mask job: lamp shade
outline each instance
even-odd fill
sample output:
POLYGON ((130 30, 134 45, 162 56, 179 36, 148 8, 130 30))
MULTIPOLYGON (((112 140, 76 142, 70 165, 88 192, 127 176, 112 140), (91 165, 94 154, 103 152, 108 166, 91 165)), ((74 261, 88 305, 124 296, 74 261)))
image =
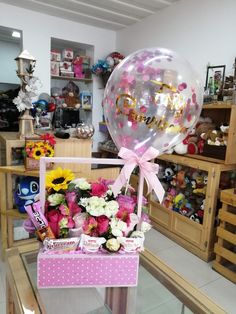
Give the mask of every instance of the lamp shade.
POLYGON ((34 71, 36 60, 27 50, 25 50, 21 52, 19 56, 15 58, 17 65, 18 68, 17 73, 18 77, 28 76, 32 76, 34 71))

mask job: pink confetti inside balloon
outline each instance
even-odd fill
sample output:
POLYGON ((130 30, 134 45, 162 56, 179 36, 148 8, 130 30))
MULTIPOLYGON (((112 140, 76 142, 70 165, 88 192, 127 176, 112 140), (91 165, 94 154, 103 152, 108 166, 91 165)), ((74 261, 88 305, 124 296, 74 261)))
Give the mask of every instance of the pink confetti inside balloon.
POLYGON ((189 63, 175 52, 167 49, 159 48, 150 48, 137 51, 125 58, 114 70, 106 86, 103 100, 104 112, 109 131, 118 149, 123 146, 134 151, 140 156, 147 149, 151 146, 157 149, 161 153, 167 151, 177 144, 182 141, 195 125, 199 117, 201 110, 203 98, 203 88, 196 74, 189 63))

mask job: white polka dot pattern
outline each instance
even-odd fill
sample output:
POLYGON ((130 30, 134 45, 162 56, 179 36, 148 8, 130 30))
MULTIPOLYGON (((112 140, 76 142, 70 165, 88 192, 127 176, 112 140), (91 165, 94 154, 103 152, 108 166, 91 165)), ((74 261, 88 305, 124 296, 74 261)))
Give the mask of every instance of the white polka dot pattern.
POLYGON ((37 279, 39 288, 76 287, 107 286, 105 287, 122 286, 136 286, 137 282, 139 261, 139 254, 116 254, 112 255, 108 254, 64 254, 60 255, 43 253, 39 253, 37 265, 38 277, 37 279))

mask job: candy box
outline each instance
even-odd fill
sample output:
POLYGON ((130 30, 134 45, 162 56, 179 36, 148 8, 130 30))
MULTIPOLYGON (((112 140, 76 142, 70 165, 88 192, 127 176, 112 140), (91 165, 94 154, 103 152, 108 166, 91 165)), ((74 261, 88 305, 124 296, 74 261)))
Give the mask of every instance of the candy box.
POLYGON ((61 71, 65 71, 72 72, 72 63, 68 61, 62 61, 64 62, 60 62, 60 69, 61 71))
POLYGON ((72 61, 74 57, 74 54, 72 49, 71 48, 67 48, 63 50, 62 53, 62 59, 65 61, 72 61))
POLYGON ((61 60, 61 52, 58 50, 51 50, 51 61, 60 62, 61 60))
POLYGON ((58 76, 59 76, 59 62, 51 61, 51 75, 58 76))
POLYGON ((80 251, 59 254, 39 251, 37 262, 37 282, 38 288, 45 288, 86 287, 123 287, 136 286, 138 278, 139 257, 138 253, 128 253, 122 254, 116 253, 110 254, 101 252, 97 253, 85 254, 80 251))

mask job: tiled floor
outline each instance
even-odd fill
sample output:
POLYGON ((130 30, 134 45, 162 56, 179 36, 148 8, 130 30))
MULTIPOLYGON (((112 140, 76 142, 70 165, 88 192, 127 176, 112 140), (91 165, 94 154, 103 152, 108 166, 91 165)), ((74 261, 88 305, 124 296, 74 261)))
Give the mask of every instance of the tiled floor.
MULTIPOLYGON (((146 234, 145 246, 157 255, 170 266, 186 279, 205 293, 225 310, 228 314, 236 314, 236 285, 226 279, 216 272, 211 267, 211 263, 206 263, 181 247, 155 230, 152 230, 146 234)), ((167 290, 142 268, 140 270, 138 294, 137 298, 138 302, 138 309, 137 313, 154 314, 182 314, 182 304, 175 298, 167 290)), ((5 272, 4 263, 0 261, 0 314, 5 314, 5 296, 5 272)), ((184 312, 186 314, 191 313, 186 308, 184 312)))

